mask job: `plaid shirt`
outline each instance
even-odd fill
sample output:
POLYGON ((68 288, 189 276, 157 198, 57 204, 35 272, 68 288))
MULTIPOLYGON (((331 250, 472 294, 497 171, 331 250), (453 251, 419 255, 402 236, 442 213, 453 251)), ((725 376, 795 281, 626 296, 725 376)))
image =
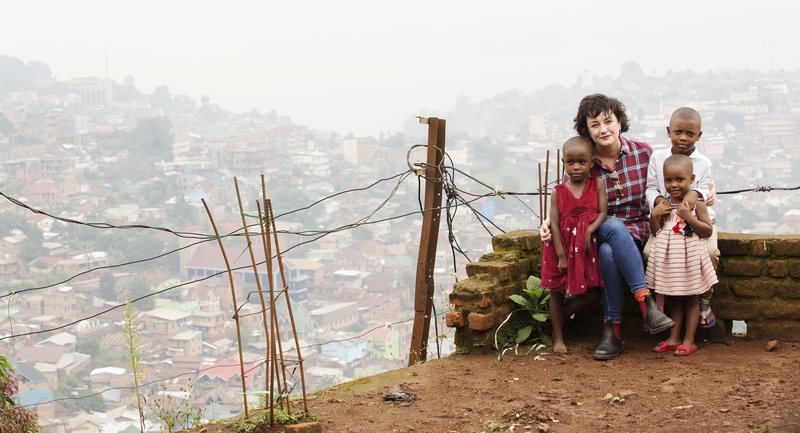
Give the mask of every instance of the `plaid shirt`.
POLYGON ((596 158, 590 170, 590 176, 600 178, 605 182, 608 198, 608 215, 622 220, 635 238, 644 244, 649 236, 649 209, 645 193, 647 176, 647 170, 652 148, 646 143, 620 137, 621 147, 615 168, 619 176, 619 181, 624 191, 624 196, 618 198, 614 193, 614 184, 607 175, 613 170, 596 158))

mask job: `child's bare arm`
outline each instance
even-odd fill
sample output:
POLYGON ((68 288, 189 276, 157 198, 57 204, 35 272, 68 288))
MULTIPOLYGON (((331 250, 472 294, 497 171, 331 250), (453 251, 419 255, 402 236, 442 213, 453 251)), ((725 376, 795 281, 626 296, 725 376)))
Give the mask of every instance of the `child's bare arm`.
POLYGON ((662 201, 651 211, 650 218, 650 224, 651 232, 654 236, 662 228, 663 220, 664 216, 671 212, 671 207, 666 201, 662 201))
POLYGON ((682 203, 679 209, 679 216, 688 224, 689 224, 697 235, 702 238, 708 238, 712 233, 713 229, 707 209, 703 201, 698 201, 695 205, 695 217, 691 213, 691 209, 686 202, 682 203))
POLYGON ((560 214, 558 204, 556 191, 551 192, 551 200, 550 219, 552 227, 551 233, 553 237, 551 241, 553 245, 559 260, 558 267, 562 273, 566 272, 567 264, 567 259, 560 232, 560 214))
POLYGON ((605 188, 598 187, 598 215, 589 225, 585 234, 585 239, 586 251, 588 251, 590 245, 591 237, 607 218, 608 209, 607 206, 607 194, 605 188))

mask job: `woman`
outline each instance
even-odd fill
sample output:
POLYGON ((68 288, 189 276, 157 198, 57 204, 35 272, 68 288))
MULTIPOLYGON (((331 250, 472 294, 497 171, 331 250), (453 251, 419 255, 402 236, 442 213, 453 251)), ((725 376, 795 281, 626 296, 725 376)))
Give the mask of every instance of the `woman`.
MULTIPOLYGON (((652 334, 664 331, 674 326, 673 321, 656 307, 645 281, 641 250, 649 234, 649 210, 645 194, 647 168, 652 149, 647 143, 624 138, 620 134, 628 130, 628 121, 624 105, 618 100, 599 94, 583 97, 574 120, 576 130, 580 136, 590 140, 594 144, 595 159, 589 175, 598 178, 598 185, 605 185, 608 198, 608 218, 595 233, 600 244, 599 257, 602 272, 606 287, 603 291, 604 321, 603 337, 594 354, 594 358, 604 360, 616 358, 621 351, 620 325, 624 292, 627 284, 639 303, 644 320, 644 327, 652 334)), ((541 229, 543 241, 550 241, 550 228, 545 224, 541 229)))

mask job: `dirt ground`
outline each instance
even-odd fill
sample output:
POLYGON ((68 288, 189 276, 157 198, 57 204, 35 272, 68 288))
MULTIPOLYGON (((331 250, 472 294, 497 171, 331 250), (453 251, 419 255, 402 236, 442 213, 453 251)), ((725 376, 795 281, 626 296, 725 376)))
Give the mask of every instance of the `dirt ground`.
MULTIPOLYGON (((323 432, 485 432, 496 431, 537 432, 652 432, 800 432, 800 343, 780 343, 774 351, 766 351, 767 342, 731 337, 723 341, 698 342, 699 350, 690 356, 676 357, 672 353, 658 354, 649 350, 660 338, 643 335, 633 339, 626 339, 623 354, 614 360, 604 362, 592 360, 592 351, 598 339, 587 336, 572 342, 569 354, 519 357, 510 352, 499 362, 496 353, 455 355, 339 385, 308 396, 309 409, 321 424, 323 432), (416 394, 416 401, 405 407, 383 400, 383 396, 397 384, 416 394)), ((236 433, 232 425, 216 424, 204 427, 203 433, 236 433)))

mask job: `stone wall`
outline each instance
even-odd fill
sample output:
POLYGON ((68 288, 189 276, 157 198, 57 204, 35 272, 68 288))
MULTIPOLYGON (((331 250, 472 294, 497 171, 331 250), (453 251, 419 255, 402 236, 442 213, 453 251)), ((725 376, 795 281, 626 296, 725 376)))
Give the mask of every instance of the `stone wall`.
MULTIPOLYGON (((731 320, 746 320, 749 338, 775 338, 785 341, 800 342, 800 236, 774 236, 719 233, 721 257, 718 273, 720 282, 716 285, 712 305, 717 317, 717 325, 708 332, 719 337, 730 333, 731 320)), ((476 347, 493 348, 495 329, 517 305, 508 299, 511 293, 521 294, 529 275, 540 275, 542 245, 538 232, 534 230, 521 230, 495 236, 492 241, 494 251, 467 265, 466 269, 468 278, 455 284, 449 299, 454 309, 446 315, 447 326, 455 328, 455 341, 459 351, 469 351, 476 347)), ((629 296, 623 313, 627 322, 634 322, 640 327, 641 315, 629 296)))

